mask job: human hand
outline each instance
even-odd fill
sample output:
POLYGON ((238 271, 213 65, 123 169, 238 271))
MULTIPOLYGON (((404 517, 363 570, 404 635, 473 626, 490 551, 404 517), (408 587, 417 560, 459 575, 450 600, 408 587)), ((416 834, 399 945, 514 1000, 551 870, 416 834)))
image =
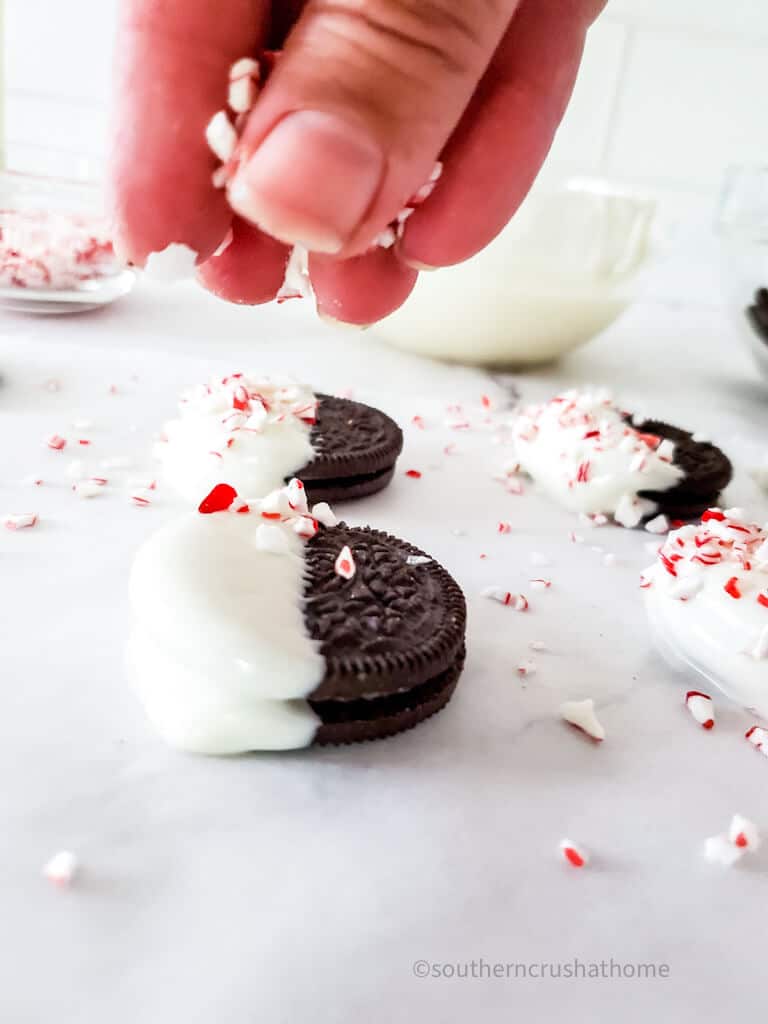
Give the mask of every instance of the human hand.
POLYGON ((508 223, 536 177, 569 100, 588 27, 606 0, 223 0, 124 0, 116 55, 117 89, 111 182, 118 243, 128 259, 142 266, 148 254, 180 241, 199 253, 199 277, 206 287, 232 302, 257 303, 272 300, 282 284, 289 247, 297 242, 310 248, 310 273, 320 314, 354 324, 373 323, 399 306, 412 290, 419 269, 456 264, 483 248, 508 223), (205 129, 213 114, 225 105, 229 67, 237 60, 270 47, 285 51, 244 124, 239 169, 225 193, 211 184, 216 161, 205 140, 205 129), (395 248, 370 250, 371 243, 427 179, 438 157, 445 169, 435 193, 410 218, 395 248), (231 227, 231 244, 214 256, 231 227))

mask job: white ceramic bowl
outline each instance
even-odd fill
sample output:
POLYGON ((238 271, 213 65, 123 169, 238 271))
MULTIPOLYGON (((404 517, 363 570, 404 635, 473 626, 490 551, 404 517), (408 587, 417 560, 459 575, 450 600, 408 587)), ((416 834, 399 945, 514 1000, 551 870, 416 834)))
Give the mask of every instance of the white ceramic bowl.
POLYGON ((542 187, 534 190, 500 236, 472 260, 458 266, 420 275, 415 291, 403 308, 373 328, 378 337, 400 348, 444 360, 499 366, 518 366, 549 362, 587 341, 614 321, 634 297, 637 273, 647 261, 656 202, 651 198, 615 188, 603 182, 572 182, 558 189, 542 187))

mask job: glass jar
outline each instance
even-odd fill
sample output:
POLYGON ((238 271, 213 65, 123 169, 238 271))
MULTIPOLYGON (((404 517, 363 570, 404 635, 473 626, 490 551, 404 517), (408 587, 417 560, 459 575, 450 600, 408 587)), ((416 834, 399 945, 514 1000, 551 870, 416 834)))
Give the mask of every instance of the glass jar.
POLYGON ((5 171, 0 173, 0 306, 19 312, 56 313, 78 312, 103 306, 126 294, 134 283, 134 274, 119 262, 114 253, 99 185, 86 181, 5 171))

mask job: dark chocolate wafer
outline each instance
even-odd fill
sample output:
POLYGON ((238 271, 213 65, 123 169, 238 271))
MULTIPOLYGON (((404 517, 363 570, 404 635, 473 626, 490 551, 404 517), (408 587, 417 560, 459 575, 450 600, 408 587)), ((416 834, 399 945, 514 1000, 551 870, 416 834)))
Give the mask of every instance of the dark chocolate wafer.
POLYGON ((320 394, 318 398, 318 407, 311 437, 315 453, 313 460, 295 474, 304 482, 310 501, 340 501, 362 497, 382 490, 392 479, 396 461, 403 448, 403 434, 397 423, 380 410, 356 401, 320 394))
POLYGON ((689 520, 698 518, 709 508, 718 504, 721 492, 731 481, 733 472, 732 464, 723 451, 710 442, 695 440, 693 433, 657 420, 648 420, 633 424, 641 432, 673 441, 675 446, 673 463, 683 471, 684 475, 674 487, 661 491, 650 490, 639 492, 639 496, 656 502, 659 512, 674 520, 689 520))
POLYGON ((382 737, 407 729, 438 711, 450 698, 464 663, 466 608, 462 591, 446 570, 416 547, 377 530, 342 525, 322 530, 308 541, 306 549, 305 623, 310 636, 318 642, 326 663, 326 675, 310 697, 310 704, 323 722, 315 742, 343 743, 382 737), (351 580, 340 577, 333 567, 343 547, 350 547, 357 569, 351 580))

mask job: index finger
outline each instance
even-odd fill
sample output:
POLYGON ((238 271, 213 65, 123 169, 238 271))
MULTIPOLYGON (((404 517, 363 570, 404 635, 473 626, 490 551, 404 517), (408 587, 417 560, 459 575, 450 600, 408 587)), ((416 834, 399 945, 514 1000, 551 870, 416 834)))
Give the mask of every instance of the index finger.
POLYGON ((217 247, 228 230, 233 215, 223 191, 214 188, 211 177, 218 161, 206 144, 205 129, 211 118, 226 102, 229 69, 237 59, 261 50, 268 30, 269 0, 231 0, 217 5, 207 0, 123 0, 116 49, 116 87, 110 175, 111 202, 117 242, 127 259, 142 266, 148 255, 176 241, 188 245, 205 260, 217 247))

